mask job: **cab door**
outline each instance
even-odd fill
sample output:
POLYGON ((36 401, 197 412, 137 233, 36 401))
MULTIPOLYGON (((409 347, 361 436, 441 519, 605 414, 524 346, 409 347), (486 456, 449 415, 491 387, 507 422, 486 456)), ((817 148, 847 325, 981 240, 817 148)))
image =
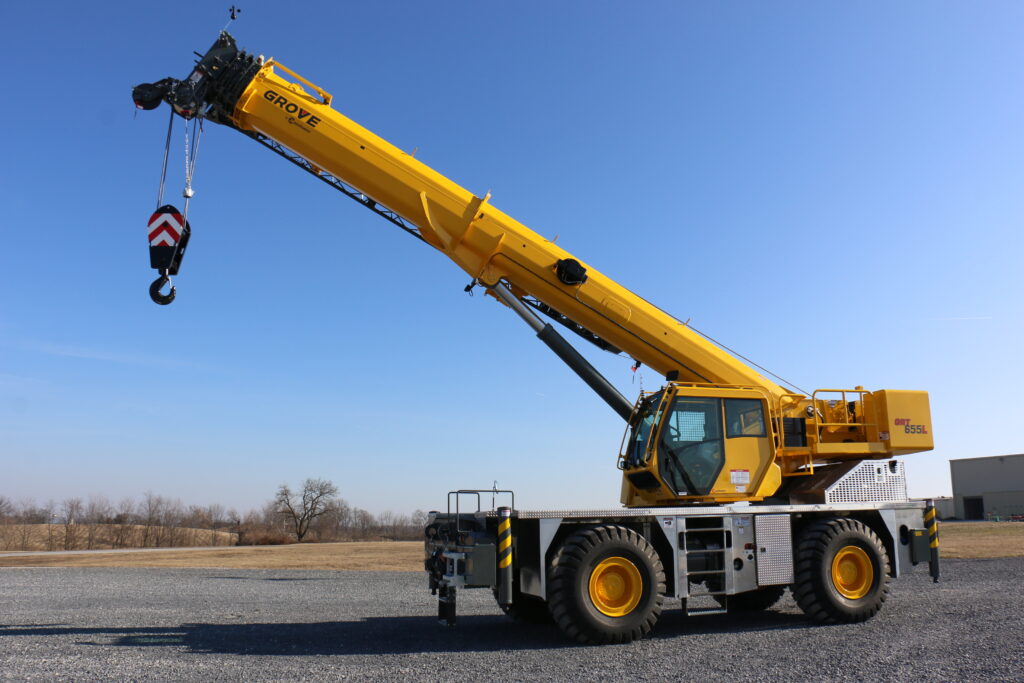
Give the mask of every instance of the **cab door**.
POLYGON ((758 398, 723 398, 725 463, 711 492, 711 496, 733 496, 748 497, 758 489, 765 472, 772 463, 773 453, 765 410, 765 400, 758 398))

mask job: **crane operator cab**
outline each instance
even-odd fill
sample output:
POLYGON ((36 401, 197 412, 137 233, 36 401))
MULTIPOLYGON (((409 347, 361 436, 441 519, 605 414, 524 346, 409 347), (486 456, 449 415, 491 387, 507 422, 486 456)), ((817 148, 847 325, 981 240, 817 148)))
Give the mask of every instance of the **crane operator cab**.
POLYGON ((729 502, 759 500, 774 493, 781 481, 781 470, 774 460, 775 450, 767 396, 756 388, 726 388, 670 384, 662 390, 641 398, 625 435, 619 465, 624 472, 622 502, 628 506, 677 504, 681 502, 729 502))

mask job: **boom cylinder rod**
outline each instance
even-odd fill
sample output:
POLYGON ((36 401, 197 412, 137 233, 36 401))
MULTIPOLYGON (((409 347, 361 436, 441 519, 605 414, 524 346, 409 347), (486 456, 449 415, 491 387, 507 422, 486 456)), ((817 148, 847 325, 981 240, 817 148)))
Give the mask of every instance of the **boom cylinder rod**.
POLYGON ((632 415, 634 406, 598 371, 570 344, 548 323, 543 322, 531 311, 503 284, 500 283, 491 288, 492 292, 511 308, 537 333, 537 337, 543 342, 623 419, 628 422, 632 415))

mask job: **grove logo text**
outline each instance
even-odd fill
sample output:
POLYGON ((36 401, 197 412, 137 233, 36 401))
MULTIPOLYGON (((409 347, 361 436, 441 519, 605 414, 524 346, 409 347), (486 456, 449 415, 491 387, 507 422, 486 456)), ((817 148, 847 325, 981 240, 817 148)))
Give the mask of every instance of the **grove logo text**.
POLYGON ((321 119, 299 106, 272 90, 268 90, 263 94, 263 98, 282 108, 286 113, 295 115, 289 118, 289 121, 296 124, 304 124, 312 128, 317 126, 321 119))

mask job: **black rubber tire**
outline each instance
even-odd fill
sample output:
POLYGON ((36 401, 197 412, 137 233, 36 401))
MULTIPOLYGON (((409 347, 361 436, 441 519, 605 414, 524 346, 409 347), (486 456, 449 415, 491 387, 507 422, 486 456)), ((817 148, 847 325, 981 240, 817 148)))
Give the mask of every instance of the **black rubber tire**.
POLYGON ((770 586, 747 592, 726 596, 715 596, 716 601, 727 606, 729 611, 748 612, 762 611, 770 609, 779 601, 785 592, 786 585, 770 586))
MULTIPOLYGON (((515 621, 528 624, 550 624, 552 620, 548 605, 543 599, 528 595, 524 595, 516 589, 513 594, 513 603, 509 605, 499 605, 501 611, 515 621)), ((497 589, 491 589, 496 602, 498 598, 497 589)))
POLYGON ((853 623, 866 621, 879 612, 889 593, 889 561, 885 546, 872 529, 858 520, 847 518, 830 518, 813 522, 800 532, 795 553, 795 582, 793 586, 794 597, 801 609, 809 618, 822 623, 853 623), (854 546, 864 551, 871 562, 873 572, 872 583, 863 597, 852 599, 843 596, 837 589, 832 579, 831 570, 834 558, 839 551, 848 546, 854 546))
POLYGON ((557 552, 550 571, 547 591, 549 608, 554 621, 569 638, 587 644, 625 643, 638 639, 650 632, 661 613, 665 586, 665 576, 662 564, 655 550, 648 541, 631 529, 615 525, 600 525, 581 528, 566 539, 557 552), (627 614, 617 617, 608 616, 597 609, 590 598, 589 583, 594 568, 602 561, 612 557, 621 557, 632 563, 639 571, 642 589, 638 604, 627 614))

